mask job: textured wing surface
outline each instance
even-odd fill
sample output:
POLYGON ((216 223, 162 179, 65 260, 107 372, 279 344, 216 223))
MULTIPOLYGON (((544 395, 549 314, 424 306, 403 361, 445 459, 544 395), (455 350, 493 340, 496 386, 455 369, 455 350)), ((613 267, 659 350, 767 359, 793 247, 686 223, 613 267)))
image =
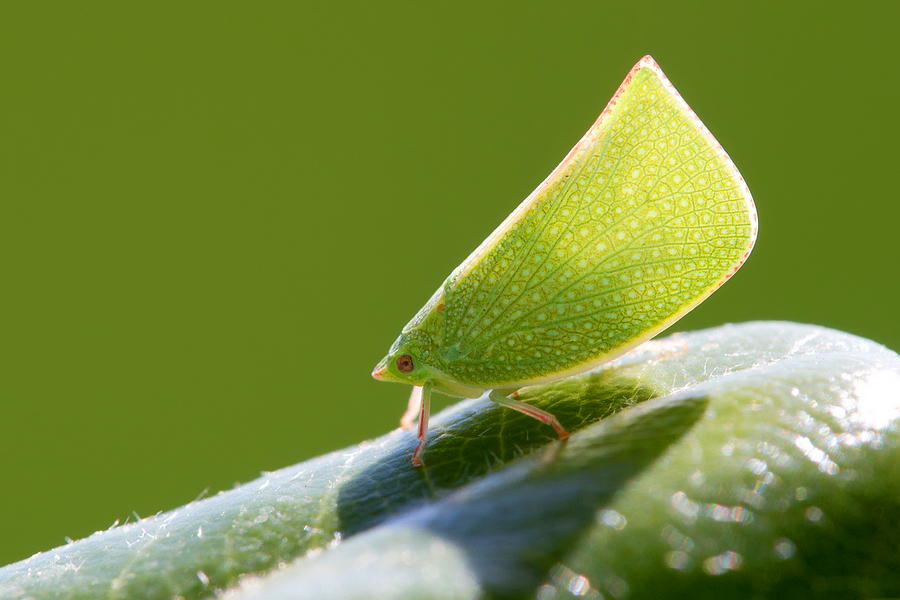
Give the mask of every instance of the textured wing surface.
POLYGON ((650 56, 638 62, 596 122, 558 167, 451 276, 445 288, 444 331, 440 345, 449 374, 461 382, 488 387, 533 383, 585 370, 648 339, 685 314, 733 274, 749 254, 756 236, 756 214, 750 193, 729 157, 674 89, 650 56))

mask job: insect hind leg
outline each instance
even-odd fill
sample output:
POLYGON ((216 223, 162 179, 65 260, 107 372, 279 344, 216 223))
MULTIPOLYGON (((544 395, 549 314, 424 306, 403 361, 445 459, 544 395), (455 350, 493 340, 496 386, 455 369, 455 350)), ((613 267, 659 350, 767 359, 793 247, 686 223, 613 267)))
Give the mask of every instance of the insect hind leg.
POLYGON ((489 399, 497 404, 517 411, 532 417, 546 424, 550 425, 555 429, 560 439, 566 439, 569 434, 562 426, 554 415, 519 400, 505 396, 493 389, 489 395, 489 399))

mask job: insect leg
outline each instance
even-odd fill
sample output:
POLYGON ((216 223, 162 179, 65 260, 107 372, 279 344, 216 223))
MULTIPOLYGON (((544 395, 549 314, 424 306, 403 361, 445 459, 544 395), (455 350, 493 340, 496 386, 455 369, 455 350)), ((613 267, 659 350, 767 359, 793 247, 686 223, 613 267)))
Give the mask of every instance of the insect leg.
POLYGON ((430 413, 430 403, 432 387, 432 383, 428 381, 421 387, 421 402, 418 427, 418 444, 413 454, 412 461, 413 466, 422 466, 422 456, 427 438, 429 417, 430 413))
POLYGON ((489 397, 490 400, 500 405, 517 411, 537 419, 544 423, 551 425, 556 431, 560 439, 564 439, 568 437, 567 431, 563 428, 554 415, 516 399, 504 396, 495 390, 491 390, 489 397))
POLYGON ((409 399, 407 409, 402 416, 400 422, 401 428, 406 429, 412 428, 422 403, 422 386, 413 386, 409 399))

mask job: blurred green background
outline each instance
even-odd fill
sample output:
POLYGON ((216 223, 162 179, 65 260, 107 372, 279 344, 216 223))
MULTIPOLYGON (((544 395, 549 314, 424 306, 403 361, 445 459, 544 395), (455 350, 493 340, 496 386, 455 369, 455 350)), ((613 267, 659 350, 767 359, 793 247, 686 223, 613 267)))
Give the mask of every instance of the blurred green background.
POLYGON ((127 519, 167 510, 278 468, 394 429, 406 403, 407 389, 374 381, 369 374, 401 328, 453 268, 545 177, 593 122, 634 62, 650 53, 737 163, 755 196, 761 231, 754 254, 736 277, 675 327, 681 331, 755 319, 787 319, 836 327, 900 349, 900 323, 896 317, 900 63, 897 3, 688 3, 522 2, 501 4, 417 2, 396 3, 1 3, 0 20, 0 565, 127 519))

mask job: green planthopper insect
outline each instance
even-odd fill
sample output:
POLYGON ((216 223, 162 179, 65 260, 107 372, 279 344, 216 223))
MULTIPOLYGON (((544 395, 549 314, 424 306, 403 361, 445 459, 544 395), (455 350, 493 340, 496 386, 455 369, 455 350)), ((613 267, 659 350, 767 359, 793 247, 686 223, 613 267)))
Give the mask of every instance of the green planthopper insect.
POLYGON ((711 294, 743 264, 753 247, 757 231, 757 217, 750 192, 730 158, 673 87, 654 60, 647 55, 636 64, 594 124, 554 170, 446 280, 406 326, 372 374, 377 379, 415 385, 402 425, 411 427, 418 412, 418 443, 411 461, 420 466, 427 435, 431 390, 472 399, 490 390, 489 399, 552 425, 561 439, 569 435, 554 416, 513 397, 521 387, 565 378, 598 366, 660 333, 711 294))

